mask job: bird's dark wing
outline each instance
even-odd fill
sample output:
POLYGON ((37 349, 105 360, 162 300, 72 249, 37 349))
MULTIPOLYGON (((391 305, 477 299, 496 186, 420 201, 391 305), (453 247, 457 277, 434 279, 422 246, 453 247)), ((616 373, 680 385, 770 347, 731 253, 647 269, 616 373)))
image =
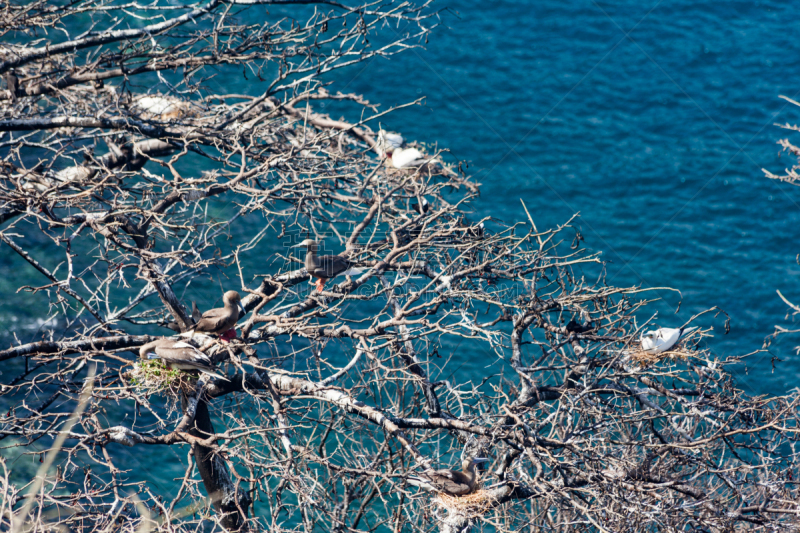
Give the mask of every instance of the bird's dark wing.
POLYGON ((432 487, 441 492, 444 492, 453 495, 459 495, 469 493, 471 489, 468 484, 460 482, 453 477, 454 472, 450 470, 441 470, 424 474, 419 477, 427 480, 432 487))
POLYGON ((197 323, 194 329, 199 332, 216 332, 221 329, 229 317, 227 311, 223 308, 219 308, 215 309, 212 309, 203 313, 202 318, 197 323))
POLYGON ((223 308, 216 308, 207 311, 203 313, 201 319, 215 319, 220 317, 227 316, 227 311, 223 308))
POLYGON ((422 197, 420 201, 411 203, 411 208, 418 213, 423 214, 429 212, 430 204, 426 198, 422 197))
POLYGON ((332 278, 348 269, 351 263, 339 255, 328 255, 318 257, 319 265, 311 274, 319 277, 332 278))
POLYGON ((445 478, 450 480, 457 481, 455 474, 455 472, 449 469, 442 470, 437 470, 429 474, 442 478, 445 478))
POLYGON ((173 345, 168 347, 156 347, 155 351, 156 355, 164 361, 186 370, 192 369, 209 374, 215 377, 227 379, 217 374, 209 357, 204 353, 200 351, 190 344, 183 342, 178 342, 173 345))
POLYGON ((203 366, 210 366, 211 362, 210 358, 190 344, 182 342, 178 342, 173 345, 168 347, 156 347, 155 352, 163 361, 179 364, 187 364, 203 366))

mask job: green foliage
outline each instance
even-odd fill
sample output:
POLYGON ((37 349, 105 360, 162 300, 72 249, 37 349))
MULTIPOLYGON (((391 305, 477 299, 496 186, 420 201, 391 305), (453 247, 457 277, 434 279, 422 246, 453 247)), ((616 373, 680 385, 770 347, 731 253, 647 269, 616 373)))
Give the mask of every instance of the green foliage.
POLYGON ((161 359, 153 359, 151 360, 141 360, 134 364, 134 367, 130 374, 131 382, 138 390, 150 393, 154 393, 166 391, 174 394, 180 389, 192 386, 197 377, 188 372, 178 369, 169 369, 161 359))

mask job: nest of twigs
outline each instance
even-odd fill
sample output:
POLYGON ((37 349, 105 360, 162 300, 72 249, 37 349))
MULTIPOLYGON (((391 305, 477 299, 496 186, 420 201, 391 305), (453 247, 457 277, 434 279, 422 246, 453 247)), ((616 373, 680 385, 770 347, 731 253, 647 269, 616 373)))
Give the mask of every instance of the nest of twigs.
POLYGON ((491 502, 490 493, 482 488, 471 493, 460 496, 455 496, 439 493, 432 501, 441 508, 453 514, 458 514, 467 518, 475 518, 483 515, 491 509, 491 502))
POLYGON ((132 369, 128 375, 137 390, 149 394, 162 392, 177 397, 182 393, 190 393, 195 390, 198 376, 178 369, 169 369, 160 358, 152 360, 141 360, 134 364, 132 369))
POLYGON ((670 350, 658 353, 649 353, 639 348, 629 354, 630 361, 642 368, 650 366, 667 359, 674 360, 685 360, 694 353, 682 344, 679 346, 675 346, 670 350))

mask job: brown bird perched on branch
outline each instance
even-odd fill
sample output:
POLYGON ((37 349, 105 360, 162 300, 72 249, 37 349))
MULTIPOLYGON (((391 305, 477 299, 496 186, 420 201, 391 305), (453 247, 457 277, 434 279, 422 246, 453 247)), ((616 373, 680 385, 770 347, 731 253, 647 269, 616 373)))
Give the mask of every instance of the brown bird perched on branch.
POLYGON ((205 354, 187 342, 175 339, 161 338, 141 346, 139 350, 140 359, 161 359, 168 368, 201 372, 228 381, 225 377, 215 372, 211 359, 205 354))
POLYGON ((17 99, 17 91, 19 87, 19 82, 17 76, 12 72, 14 71, 10 71, 5 74, 7 85, 7 89, 9 90, 12 102, 16 103, 17 99))
POLYGON ((317 241, 310 239, 306 239, 293 247, 307 246, 307 250, 305 261, 305 266, 309 274, 312 278, 316 278, 316 282, 309 282, 315 285, 318 291, 321 291, 326 281, 337 276, 342 275, 350 276, 362 273, 361 269, 354 267, 352 263, 346 258, 340 255, 331 255, 317 256, 318 245, 317 241))
POLYGON ((408 477, 408 483, 423 489, 435 492, 439 492, 454 496, 459 496, 468 494, 475 490, 477 486, 477 475, 475 469, 475 465, 488 461, 488 458, 473 458, 465 457, 462 461, 462 471, 446 469, 427 472, 423 473, 416 477, 408 477))
POLYGON ((192 337, 196 333, 203 333, 213 335, 222 335, 227 339, 230 335, 224 335, 234 328, 239 318, 245 315, 246 311, 242 304, 239 293, 235 291, 227 291, 223 296, 224 308, 217 308, 206 311, 195 325, 189 329, 192 337))

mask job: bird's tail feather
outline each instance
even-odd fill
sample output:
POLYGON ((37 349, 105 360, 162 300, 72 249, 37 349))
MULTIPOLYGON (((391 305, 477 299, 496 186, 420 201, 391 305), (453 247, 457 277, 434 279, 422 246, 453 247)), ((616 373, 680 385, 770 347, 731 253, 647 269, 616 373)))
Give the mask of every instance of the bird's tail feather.
POLYGON ((694 327, 684 328, 681 329, 681 331, 679 339, 682 339, 698 329, 698 328, 699 327, 695 326, 694 327))
POLYGON ((407 483, 410 485, 415 486, 422 489, 434 492, 438 492, 428 481, 421 478, 415 477, 407 477, 407 483))
POLYGON ((177 336, 185 338, 192 339, 196 333, 196 329, 197 325, 196 323, 186 330, 186 331, 178 333, 177 336))
POLYGON ((225 381, 230 381, 228 378, 209 369, 210 368, 202 367, 198 367, 198 370, 215 378, 221 379, 225 381))
POLYGON ((349 276, 354 276, 362 274, 364 270, 358 267, 351 267, 343 272, 342 271, 342 275, 349 276))

